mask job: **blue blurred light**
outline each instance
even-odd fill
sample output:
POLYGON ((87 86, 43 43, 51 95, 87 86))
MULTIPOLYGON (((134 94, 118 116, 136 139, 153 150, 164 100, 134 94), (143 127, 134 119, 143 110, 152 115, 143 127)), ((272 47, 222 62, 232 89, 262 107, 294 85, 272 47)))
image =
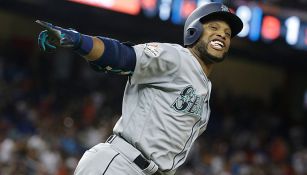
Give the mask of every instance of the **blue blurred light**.
POLYGON ((161 0, 161 3, 159 7, 159 16, 161 20, 165 21, 169 19, 171 14, 171 8, 172 0, 161 0))
POLYGON ((253 41, 257 41, 260 37, 261 29, 261 25, 263 13, 262 9, 256 6, 252 8, 252 16, 251 20, 250 27, 249 39, 253 41))
POLYGON ((171 21, 175 24, 181 24, 182 22, 181 12, 182 0, 173 0, 172 9, 172 14, 171 21))

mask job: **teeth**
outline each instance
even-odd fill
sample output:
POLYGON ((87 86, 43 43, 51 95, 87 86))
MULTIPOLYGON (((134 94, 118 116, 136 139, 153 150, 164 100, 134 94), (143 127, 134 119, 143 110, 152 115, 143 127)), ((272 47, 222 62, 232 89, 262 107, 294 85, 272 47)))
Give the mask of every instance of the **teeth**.
POLYGON ((217 44, 212 46, 215 48, 220 49, 223 47, 217 44))
POLYGON ((213 41, 210 42, 214 45, 218 45, 222 47, 224 47, 224 44, 221 42, 217 40, 213 41))
POLYGON ((221 42, 217 40, 213 41, 211 41, 210 44, 216 49, 222 49, 224 46, 225 45, 221 42))

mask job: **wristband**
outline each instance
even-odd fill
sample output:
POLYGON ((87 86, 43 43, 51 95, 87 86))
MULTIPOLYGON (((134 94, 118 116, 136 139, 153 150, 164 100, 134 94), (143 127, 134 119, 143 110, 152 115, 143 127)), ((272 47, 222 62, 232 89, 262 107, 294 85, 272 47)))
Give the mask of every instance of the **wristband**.
POLYGON ((91 37, 87 35, 80 34, 81 36, 79 46, 76 47, 75 51, 82 56, 85 56, 89 54, 93 47, 93 41, 92 37, 91 37))

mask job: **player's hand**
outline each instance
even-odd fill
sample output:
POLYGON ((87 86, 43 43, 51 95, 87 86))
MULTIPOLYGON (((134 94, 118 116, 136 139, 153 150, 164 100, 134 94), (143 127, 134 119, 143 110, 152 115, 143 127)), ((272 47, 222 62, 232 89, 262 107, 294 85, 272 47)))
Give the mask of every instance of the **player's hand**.
POLYGON ((72 48, 76 49, 79 47, 81 40, 81 34, 78 32, 72 29, 64 29, 60 27, 52 25, 51 23, 43 22, 45 21, 36 20, 36 24, 37 23, 44 27, 47 30, 42 31, 39 35, 38 39, 38 43, 40 47, 43 51, 54 51, 57 47, 61 47, 72 48))

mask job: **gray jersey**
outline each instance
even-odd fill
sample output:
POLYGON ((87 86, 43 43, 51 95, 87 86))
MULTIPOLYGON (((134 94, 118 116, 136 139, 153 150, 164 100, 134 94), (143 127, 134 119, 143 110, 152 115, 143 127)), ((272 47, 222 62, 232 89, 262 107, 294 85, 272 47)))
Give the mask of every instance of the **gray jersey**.
POLYGON ((114 133, 120 135, 145 155, 149 159, 153 160, 165 174, 174 174, 176 169, 184 162, 194 141, 206 128, 210 115, 209 101, 211 89, 211 83, 206 76, 196 58, 191 54, 189 50, 179 45, 164 43, 149 43, 134 46, 137 59, 135 69, 130 81, 127 84, 124 94, 122 114, 114 129, 114 133))

